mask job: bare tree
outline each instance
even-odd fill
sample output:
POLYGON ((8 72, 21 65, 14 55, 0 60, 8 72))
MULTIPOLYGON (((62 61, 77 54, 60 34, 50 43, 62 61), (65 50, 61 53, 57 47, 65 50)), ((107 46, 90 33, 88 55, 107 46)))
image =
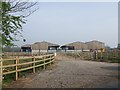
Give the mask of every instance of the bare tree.
POLYGON ((38 2, 29 2, 29 0, 26 0, 26 2, 21 2, 21 0, 9 0, 9 1, 11 5, 10 11, 11 9, 10 13, 20 13, 18 14, 25 18, 26 17, 30 15, 38 9, 38 7, 36 7, 37 3, 38 2), (26 14, 26 15, 25 16, 25 14, 26 14))

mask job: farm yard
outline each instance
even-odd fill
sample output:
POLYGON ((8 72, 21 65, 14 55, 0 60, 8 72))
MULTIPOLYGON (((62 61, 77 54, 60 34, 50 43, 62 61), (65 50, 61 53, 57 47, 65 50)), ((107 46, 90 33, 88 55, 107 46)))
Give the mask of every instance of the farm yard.
POLYGON ((120 8, 119 6, 120 4, 119 2, 98 2, 92 1, 94 2, 89 1, 85 2, 76 2, 68 1, 64 2, 60 1, 56 2, 42 2, 40 1, 30 2, 27 0, 24 2, 20 0, 2 0, 5 2, 0 2, 1 18, 1 33, 0 42, 1 40, 0 47, 0 90, 9 89, 14 90, 12 89, 40 88, 58 88, 56 89, 67 88, 110 88, 114 90, 119 89, 120 75, 119 76, 120 70, 120 40, 118 40, 118 35, 119 31, 118 23, 120 19, 116 18, 116 16, 120 16, 118 12, 120 8))
MULTIPOLYGON (((119 68, 118 63, 113 63, 99 62, 101 61, 96 62, 93 58, 88 60, 84 60, 84 58, 81 59, 80 54, 70 53, 57 53, 57 55, 55 58, 55 63, 47 66, 46 70, 42 70, 43 67, 37 68, 36 69, 36 73, 33 73, 33 69, 19 73, 19 77, 17 81, 15 81, 15 74, 11 74, 11 76, 7 75, 3 81, 3 88, 118 88, 118 76, 119 68)), ((90 58, 91 54, 89 54, 87 53, 88 58, 90 58)))

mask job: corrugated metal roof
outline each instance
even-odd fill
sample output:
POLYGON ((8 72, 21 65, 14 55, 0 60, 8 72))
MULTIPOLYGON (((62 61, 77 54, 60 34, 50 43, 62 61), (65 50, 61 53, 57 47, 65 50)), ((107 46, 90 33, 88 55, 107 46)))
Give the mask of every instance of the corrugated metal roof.
POLYGON ((51 43, 46 41, 41 41, 43 42, 36 42, 33 44, 47 44, 49 46, 59 46, 61 45, 51 43))
POLYGON ((27 44, 22 46, 20 47, 31 47, 31 45, 29 44, 27 44))
POLYGON ((96 43, 105 43, 97 40, 93 40, 85 43, 91 43, 95 42, 96 43))
POLYGON ((72 46, 81 44, 85 44, 83 42, 77 41, 75 42, 73 42, 68 44, 62 45, 65 46, 72 46))

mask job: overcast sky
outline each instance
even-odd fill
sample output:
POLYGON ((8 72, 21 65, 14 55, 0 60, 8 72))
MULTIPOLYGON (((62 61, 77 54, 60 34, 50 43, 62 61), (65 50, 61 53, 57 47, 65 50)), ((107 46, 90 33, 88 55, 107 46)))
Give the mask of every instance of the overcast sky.
POLYGON ((39 10, 38 10, 26 19, 27 19, 27 24, 23 25, 23 35, 26 40, 26 42, 23 42, 21 37, 20 41, 16 42, 16 44, 20 46, 26 44, 32 44, 36 42, 46 41, 62 45, 65 44, 77 41, 85 42, 93 40, 98 40, 104 42, 105 42, 105 44, 110 46, 112 47, 116 47, 118 43, 118 3, 116 2, 100 2, 83 2, 58 2, 44 2, 46 3, 41 2, 41 4, 39 1, 39 10))

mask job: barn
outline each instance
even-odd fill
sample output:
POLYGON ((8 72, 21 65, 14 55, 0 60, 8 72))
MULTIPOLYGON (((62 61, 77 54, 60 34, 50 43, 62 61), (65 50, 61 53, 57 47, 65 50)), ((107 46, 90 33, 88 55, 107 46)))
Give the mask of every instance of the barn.
POLYGON ((77 42, 70 43, 65 45, 61 46, 62 50, 69 51, 81 51, 89 49, 88 48, 88 47, 85 43, 77 41, 77 42))
POLYGON ((59 47, 59 46, 60 45, 51 43, 49 42, 43 41, 41 42, 34 42, 36 43, 29 45, 31 44, 28 44, 21 46, 21 52, 28 52, 37 53, 48 52, 46 53, 51 52, 56 52, 59 47))
POLYGON ((95 40, 94 40, 92 41, 86 42, 87 45, 89 50, 97 50, 104 49, 105 48, 105 44, 106 43, 102 42, 95 40))
POLYGON ((56 52, 59 46, 58 44, 54 44, 49 42, 43 41, 41 42, 37 42, 31 45, 33 46, 30 48, 32 48, 32 52, 35 53, 40 52, 38 53, 43 52, 56 52))
POLYGON ((21 48, 21 52, 31 52, 32 51, 31 46, 30 44, 25 44, 27 45, 23 45, 21 48))
POLYGON ((105 48, 105 44, 106 43, 102 42, 96 40, 92 40, 94 41, 84 42, 86 43, 78 41, 71 43, 63 45, 60 47, 60 45, 44 41, 40 42, 35 42, 35 43, 30 45, 30 44, 23 45, 21 48, 22 53, 23 52, 26 52, 39 53, 39 54, 43 52, 45 52, 49 53, 59 51, 60 48, 62 51, 89 51, 100 50, 105 48))
POLYGON ((79 42, 79 41, 71 43, 61 46, 61 47, 63 51, 89 51, 100 50, 105 48, 105 44, 106 43, 95 40, 92 40, 94 41, 84 42, 86 43, 82 42, 79 42))

